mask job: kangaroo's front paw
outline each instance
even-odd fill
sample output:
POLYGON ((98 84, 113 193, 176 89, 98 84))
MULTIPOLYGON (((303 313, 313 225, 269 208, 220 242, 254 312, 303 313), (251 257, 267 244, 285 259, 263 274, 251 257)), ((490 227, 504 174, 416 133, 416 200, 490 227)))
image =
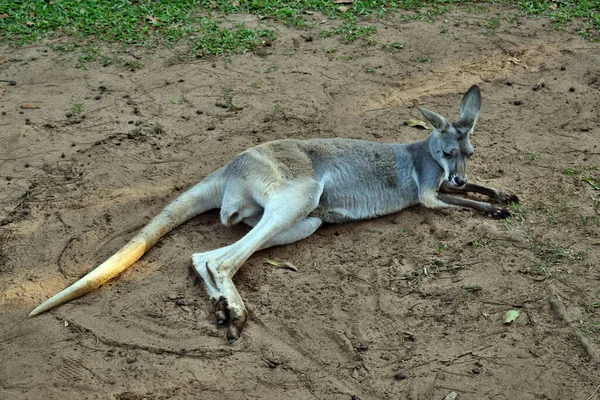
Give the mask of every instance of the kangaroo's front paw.
POLYGON ((519 199, 516 195, 508 194, 500 192, 495 198, 496 201, 502 204, 508 204, 513 203, 517 204, 519 203, 519 199))
POLYGON ((510 217, 511 215, 509 211, 510 210, 505 209, 495 208, 490 208, 492 209, 488 211, 485 213, 489 215, 492 217, 499 219, 506 219, 510 217))

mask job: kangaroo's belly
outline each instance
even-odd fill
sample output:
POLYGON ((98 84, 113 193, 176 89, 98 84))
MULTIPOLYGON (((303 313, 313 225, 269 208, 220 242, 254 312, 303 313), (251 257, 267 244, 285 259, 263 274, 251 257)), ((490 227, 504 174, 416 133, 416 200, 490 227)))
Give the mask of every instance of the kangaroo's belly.
POLYGON ((396 179, 380 179, 381 177, 374 176, 369 180, 357 180, 350 177, 344 177, 347 179, 335 179, 325 176, 322 182, 324 188, 317 209, 310 214, 320 218, 326 222, 336 223, 354 220, 369 219, 396 212, 418 203, 418 193, 416 185, 411 179, 403 182, 396 179))

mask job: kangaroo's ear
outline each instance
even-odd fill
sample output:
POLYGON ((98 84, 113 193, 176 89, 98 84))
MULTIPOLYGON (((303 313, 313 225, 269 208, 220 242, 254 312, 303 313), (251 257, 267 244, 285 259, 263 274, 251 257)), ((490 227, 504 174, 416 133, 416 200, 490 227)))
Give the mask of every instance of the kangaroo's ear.
POLYGON ((440 132, 441 132, 448 126, 448 121, 442 116, 436 113, 423 108, 416 106, 422 114, 430 125, 440 132))
POLYGON ((474 125, 477 120, 481 105, 481 96, 480 91, 477 85, 473 85, 467 92, 464 96, 460 106, 460 110, 461 116, 460 121, 470 125, 474 125))

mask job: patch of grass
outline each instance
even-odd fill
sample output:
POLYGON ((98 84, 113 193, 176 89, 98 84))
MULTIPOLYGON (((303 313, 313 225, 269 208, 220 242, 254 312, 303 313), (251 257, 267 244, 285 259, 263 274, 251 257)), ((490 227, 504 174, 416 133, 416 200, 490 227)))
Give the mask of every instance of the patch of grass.
POLYGON ((531 271, 535 274, 547 277, 551 276, 555 266, 566 263, 570 265, 578 261, 582 261, 587 253, 587 250, 575 250, 568 248, 557 246, 545 245, 541 245, 533 249, 536 255, 536 256, 531 259, 532 265, 531 271))
POLYGON ((333 36, 333 34, 337 35, 341 38, 344 43, 351 43, 361 39, 367 44, 373 44, 375 43, 371 36, 375 33, 375 27, 371 26, 357 26, 354 22, 350 22, 338 27, 334 28, 331 30, 327 30, 321 31, 321 37, 328 37, 333 36))
POLYGON ((526 152, 528 160, 531 162, 532 162, 538 159, 540 154, 533 150, 527 150, 526 152))
POLYGON ((403 49, 404 47, 404 43, 396 42, 391 42, 393 43, 389 43, 382 45, 382 49, 390 53, 394 53, 399 51, 403 49))
POLYGON ((493 30, 497 29, 500 25, 500 22, 498 18, 493 18, 488 21, 488 27, 493 30))
POLYGON ((442 253, 447 247, 447 245, 443 243, 439 243, 435 242, 434 241, 433 246, 435 250, 438 255, 442 253))
MULTIPOLYGON (((328 19, 340 21, 338 26, 322 33, 326 36, 339 36, 345 43, 363 39, 369 45, 376 44, 372 38, 375 28, 367 22, 374 16, 383 18, 391 12, 403 10, 402 20, 431 19, 446 12, 455 4, 476 4, 480 1, 465 0, 355 0, 351 3, 342 5, 330 0, 241 0, 237 1, 193 0, 116 0, 110 1, 88 0, 21 1, 0 0, 0 40, 4 43, 20 45, 37 41, 43 38, 69 37, 75 43, 117 43, 132 46, 146 46, 169 45, 183 39, 193 47, 194 56, 209 56, 252 51, 266 40, 273 40, 276 32, 265 25, 272 21, 302 27, 314 24, 311 14, 321 11, 328 19), (249 14, 259 16, 261 26, 250 28, 241 25, 226 28, 222 25, 230 14, 249 14)), ((597 41, 600 37, 600 4, 598 0, 521 0, 503 2, 508 6, 518 7, 524 14, 531 16, 547 15, 558 28, 569 22, 576 21, 580 35, 597 41)), ((56 51, 69 52, 78 48, 77 44, 56 45, 56 51)), ((86 53, 80 62, 98 61, 97 55, 86 53)), ((489 26, 493 29, 497 26, 499 19, 490 19, 489 26)), ((388 50, 399 50, 393 46, 388 50)))
POLYGON ((528 214, 528 210, 524 207, 521 205, 517 203, 510 203, 509 205, 509 209, 512 217, 508 218, 509 222, 516 221, 522 223, 524 222, 527 214, 528 214))
POLYGON ((412 57, 408 60, 412 62, 427 63, 431 63, 431 58, 426 56, 415 56, 417 57, 412 57))
POLYGON ((558 1, 546 0, 519 0, 518 4, 521 11, 528 15, 544 15, 549 17, 556 28, 562 28, 566 23, 570 22, 577 21, 578 29, 577 33, 588 39, 596 41, 600 40, 600 3, 596 0, 562 0, 558 1))
POLYGON ((83 104, 81 103, 77 103, 72 107, 71 112, 76 115, 82 114, 84 110, 83 109, 83 104))

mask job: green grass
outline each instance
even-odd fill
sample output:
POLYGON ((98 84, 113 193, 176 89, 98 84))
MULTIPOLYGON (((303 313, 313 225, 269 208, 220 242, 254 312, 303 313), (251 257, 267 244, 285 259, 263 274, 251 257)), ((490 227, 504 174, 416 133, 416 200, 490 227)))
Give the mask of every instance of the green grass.
POLYGON ((568 22, 579 21, 578 33, 587 38, 596 41, 600 40, 600 1, 596 0, 562 0, 558 1, 538 0, 530 0, 528 1, 517 1, 521 11, 527 15, 544 15, 548 16, 557 28, 561 28, 568 22))
MULTIPOLYGON (((493 0, 478 1, 460 0, 354 0, 352 4, 341 5, 329 0, 212 0, 164 0, 160 1, 138 0, 58 0, 50 1, 0 0, 0 41, 14 45, 21 45, 38 41, 44 38, 71 37, 76 42, 95 43, 89 48, 84 44, 80 62, 101 61, 104 65, 111 62, 96 49, 102 43, 116 43, 134 46, 149 46, 168 45, 184 39, 190 44, 190 54, 196 56, 224 55, 250 51, 275 37, 275 31, 267 26, 271 21, 299 27, 314 25, 310 17, 316 11, 321 12, 329 19, 336 20, 335 27, 322 31, 321 36, 338 36, 345 42, 363 40, 368 44, 375 44, 372 37, 376 30, 368 21, 374 17, 384 17, 391 12, 403 10, 403 20, 418 19, 430 19, 449 10, 455 4, 495 3, 493 0), (250 28, 243 25, 223 27, 229 15, 239 13, 258 15, 261 21, 260 26, 250 28)), ((600 0, 527 1, 505 0, 505 4, 518 8, 526 15, 546 15, 559 27, 574 20, 581 35, 594 40, 600 39, 600 0)), ((63 43, 60 52, 74 51, 78 46, 63 43)), ((496 19, 490 21, 490 29, 497 27, 496 19)), ((392 46, 385 49, 394 51, 400 48, 392 46)))

